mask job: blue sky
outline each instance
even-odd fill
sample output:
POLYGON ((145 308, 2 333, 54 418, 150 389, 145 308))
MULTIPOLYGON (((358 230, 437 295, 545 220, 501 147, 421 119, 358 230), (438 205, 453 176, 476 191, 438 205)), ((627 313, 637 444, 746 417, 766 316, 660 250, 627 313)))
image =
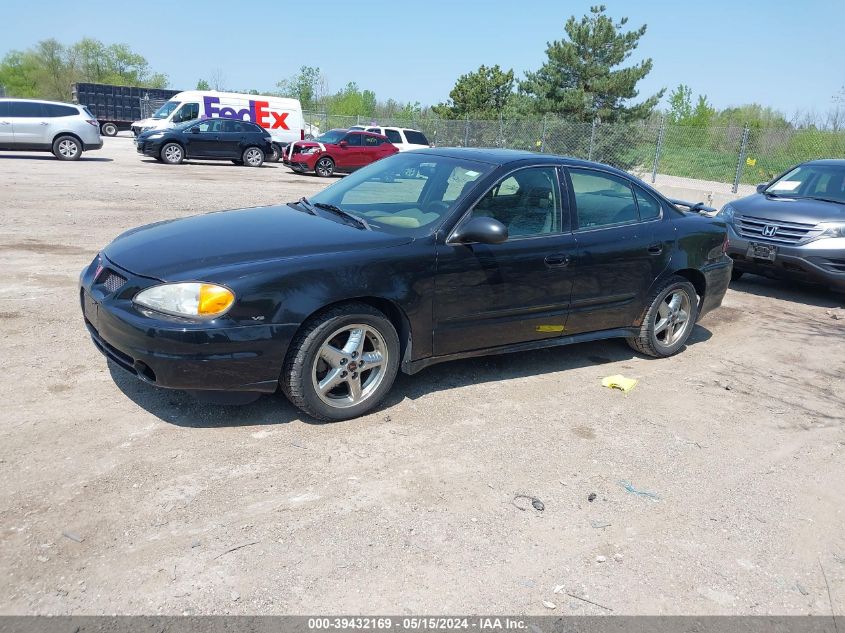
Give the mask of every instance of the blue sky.
MULTIPOLYGON (((350 81, 375 91, 379 99, 393 98, 430 104, 445 100, 457 77, 484 64, 513 68, 518 76, 543 64, 546 42, 561 38, 567 16, 587 13, 591 3, 566 0, 392 2, 381 0, 294 2, 275 0, 180 2, 149 0, 129 4, 97 0, 79 3, 62 0, 41 0, 37 2, 4 2, 0 27, 0 55, 52 36, 67 44, 89 35, 107 43, 124 42, 147 58, 154 70, 169 74, 172 88, 193 88, 197 80, 219 69, 229 87, 269 89, 280 79, 290 76, 303 64, 321 67, 333 92, 350 81)), ((655 70, 640 84, 642 96, 686 82, 695 94, 704 93, 718 108, 756 101, 791 114, 797 109, 824 112, 833 106, 832 97, 845 83, 845 0, 809 0, 787 3, 764 0, 688 2, 681 0, 605 0, 612 17, 629 16, 629 26, 649 25, 633 60, 652 56, 655 70)))

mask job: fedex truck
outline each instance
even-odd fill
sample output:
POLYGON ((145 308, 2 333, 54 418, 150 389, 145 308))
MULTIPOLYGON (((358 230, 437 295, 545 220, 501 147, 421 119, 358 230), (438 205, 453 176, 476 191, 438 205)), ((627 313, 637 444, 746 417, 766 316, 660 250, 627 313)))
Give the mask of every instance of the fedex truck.
POLYGON ((163 105, 149 118, 133 122, 131 128, 135 136, 146 130, 168 128, 187 121, 219 117, 246 120, 254 123, 267 130, 272 137, 274 153, 268 160, 277 161, 288 144, 297 140, 304 140, 306 135, 300 102, 296 99, 212 91, 185 91, 175 95, 163 105))

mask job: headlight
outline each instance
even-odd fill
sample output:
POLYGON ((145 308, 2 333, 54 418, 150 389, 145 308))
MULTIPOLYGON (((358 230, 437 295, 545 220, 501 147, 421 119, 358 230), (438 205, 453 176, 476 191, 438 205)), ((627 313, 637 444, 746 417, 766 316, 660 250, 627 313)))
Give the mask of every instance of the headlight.
POLYGON ((160 138, 164 136, 164 132, 155 132, 150 134, 150 135, 145 138, 150 139, 160 138))
POLYGON ((845 237, 845 223, 821 223, 817 226, 824 229, 822 233, 817 237, 822 238, 841 238, 845 237))
POLYGON ((235 295, 227 288, 213 284, 196 282, 181 283, 163 284, 146 289, 136 295, 133 301, 137 304, 164 313, 178 316, 201 317, 214 317, 223 315, 234 303, 235 295))
POLYGON ((297 152, 302 154, 305 155, 316 153, 319 149, 318 147, 308 147, 297 150, 297 152))
POLYGON ((720 211, 715 215, 727 222, 732 222, 734 218, 735 208, 729 203, 724 205, 720 211))

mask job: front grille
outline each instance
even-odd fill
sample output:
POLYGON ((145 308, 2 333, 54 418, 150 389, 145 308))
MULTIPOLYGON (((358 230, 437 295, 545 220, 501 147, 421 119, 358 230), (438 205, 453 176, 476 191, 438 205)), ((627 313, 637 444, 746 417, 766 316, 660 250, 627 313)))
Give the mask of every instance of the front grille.
POLYGON ((799 243, 810 237, 815 228, 815 224, 798 223, 773 220, 747 215, 736 215, 734 224, 739 234, 745 238, 765 242, 790 245, 799 243), (766 235, 772 231, 774 231, 774 235, 766 235))
POLYGON ((107 268, 102 270, 100 274, 95 281, 95 283, 103 285, 110 293, 114 293, 127 283, 127 279, 119 274, 107 268))

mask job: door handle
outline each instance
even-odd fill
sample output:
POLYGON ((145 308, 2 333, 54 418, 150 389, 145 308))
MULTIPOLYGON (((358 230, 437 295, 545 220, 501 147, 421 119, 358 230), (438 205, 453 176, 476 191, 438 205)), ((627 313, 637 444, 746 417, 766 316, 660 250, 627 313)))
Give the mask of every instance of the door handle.
POLYGON ((550 268, 561 267, 566 267, 570 262, 570 257, 564 254, 553 254, 545 257, 544 261, 546 266, 550 268))
POLYGON ((654 243, 648 246, 648 250, 649 254, 654 255, 658 255, 662 254, 663 250, 663 244, 658 242, 659 243, 654 243))
POLYGON ((9 125, 11 124, 7 121, 0 121, 0 125, 9 125))
POLYGON ((42 121, 41 123, 40 121, 40 125, 45 126, 49 125, 49 123, 47 122, 42 121))

